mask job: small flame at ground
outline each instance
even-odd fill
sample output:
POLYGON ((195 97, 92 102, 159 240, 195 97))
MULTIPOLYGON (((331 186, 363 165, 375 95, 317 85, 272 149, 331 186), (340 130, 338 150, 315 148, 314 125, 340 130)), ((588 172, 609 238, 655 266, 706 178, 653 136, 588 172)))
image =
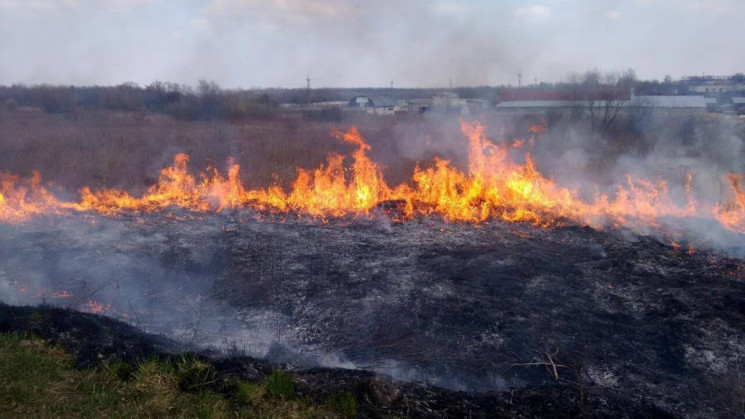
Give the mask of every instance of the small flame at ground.
POLYGON ((89 300, 84 304, 83 310, 93 314, 101 314, 112 309, 110 304, 106 305, 102 303, 93 300, 89 300))

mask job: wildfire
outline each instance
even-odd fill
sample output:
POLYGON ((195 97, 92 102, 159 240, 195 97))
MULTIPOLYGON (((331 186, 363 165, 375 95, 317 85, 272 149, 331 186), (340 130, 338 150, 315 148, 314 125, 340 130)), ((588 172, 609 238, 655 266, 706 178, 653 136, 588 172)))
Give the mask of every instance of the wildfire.
POLYGON ((124 190, 81 188, 78 202, 60 201, 42 185, 38 171, 29 180, 8 174, 0 174, 0 222, 17 223, 38 215, 54 213, 89 212, 112 216, 126 212, 149 213, 176 207, 198 212, 245 208, 274 212, 304 214, 320 218, 369 215, 375 208, 387 208, 388 203, 394 202, 399 216, 405 219, 417 216, 438 215, 449 221, 477 223, 492 219, 531 223, 543 226, 555 225, 565 219, 592 226, 627 225, 631 222, 654 226, 664 217, 713 217, 729 230, 745 233, 745 174, 730 174, 728 178, 734 198, 731 202, 709 205, 695 201, 692 189, 692 174, 688 173, 685 180, 686 202, 678 205, 672 197, 666 182, 627 177, 613 195, 599 194, 591 201, 581 200, 577 192, 561 186, 538 172, 529 152, 522 163, 512 158, 510 152, 526 143, 533 144, 537 135, 546 132, 544 124, 530 128, 531 138, 503 144, 494 143, 486 137, 484 125, 461 122, 461 130, 468 139, 468 171, 459 170, 446 160, 437 158, 428 164, 416 166, 410 182, 392 187, 385 182, 381 166, 366 155, 370 148, 354 126, 346 132, 334 132, 334 137, 355 147, 351 167, 344 166, 344 155, 329 153, 325 163, 315 169, 298 168, 296 177, 289 191, 277 185, 266 188, 247 188, 240 180, 240 165, 230 161, 226 177, 212 167, 195 176, 188 169, 189 155, 176 154, 173 165, 162 170, 157 183, 140 196, 133 196, 124 190))

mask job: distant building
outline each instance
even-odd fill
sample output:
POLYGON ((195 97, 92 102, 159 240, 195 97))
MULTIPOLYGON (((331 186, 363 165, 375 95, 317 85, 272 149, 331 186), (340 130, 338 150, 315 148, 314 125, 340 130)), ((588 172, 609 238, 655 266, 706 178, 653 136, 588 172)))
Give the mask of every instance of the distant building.
POLYGON ((495 107, 496 111, 504 112, 527 113, 539 113, 549 111, 561 113, 566 113, 584 108, 592 108, 608 107, 621 108, 629 105, 633 97, 633 90, 629 88, 606 87, 588 88, 579 86, 574 87, 546 89, 542 88, 514 88, 502 89, 499 93, 499 102, 495 107))
POLYGON ((575 102, 581 100, 585 101, 612 100, 620 101, 631 100, 633 95, 633 89, 629 88, 609 87, 588 88, 579 86, 578 87, 558 88, 549 89, 541 88, 509 88, 500 90, 498 98, 500 103, 504 102, 547 101, 545 102, 568 101, 575 102))
POLYGON ((371 94, 367 95, 358 95, 349 100, 346 107, 351 110, 363 110, 370 114, 383 115, 391 115, 395 114, 398 103, 395 99, 381 95, 371 94))
POLYGON ((550 110, 563 110, 570 111, 578 105, 578 101, 562 100, 516 100, 514 101, 507 101, 501 102, 495 106, 495 109, 499 111, 509 111, 523 113, 543 112, 550 110))
POLYGON ((632 102, 632 105, 658 110, 694 111, 706 111, 709 103, 705 97, 701 95, 695 96, 636 96, 632 102))
POLYGON ((732 92, 745 91, 745 76, 741 74, 732 76, 700 76, 686 77, 681 80, 687 85, 690 92, 708 95, 720 95, 724 93, 732 92))
POLYGON ((738 115, 745 115, 745 97, 732 97, 731 99, 732 101, 734 113, 738 115))
POLYGON ((713 97, 707 97, 709 98, 705 98, 707 111, 712 112, 720 112, 723 110, 722 109, 718 102, 717 98, 713 97))
POLYGON ((406 101, 407 110, 409 114, 420 114, 425 112, 433 107, 433 99, 410 99, 406 101))
POLYGON ((633 103, 629 100, 606 100, 608 101, 596 100, 592 101, 588 100, 528 100, 524 101, 512 101, 502 102, 494 106, 496 110, 502 112, 525 113, 541 113, 551 111, 559 114, 592 109, 622 109, 628 107, 633 103))
POLYGON ((433 97, 433 106, 437 108, 449 108, 459 106, 461 101, 458 96, 458 95, 452 92, 441 92, 433 97))
MULTIPOLYGON (((569 112, 586 108, 602 109, 606 108, 619 109, 635 107, 643 107, 651 110, 666 111, 706 111, 711 102, 701 95, 695 96, 633 96, 630 90, 627 90, 628 96, 624 91, 609 91, 605 96, 608 99, 601 99, 604 94, 588 92, 585 96, 595 99, 581 99, 569 100, 565 99, 511 100, 503 101, 495 106, 496 110, 505 112, 528 113, 538 113, 550 111, 561 112, 569 112)), ((562 98, 566 97, 564 92, 550 91, 548 97, 562 98)), ((510 95, 508 98, 525 97, 521 95, 510 95)))
POLYGON ((478 114, 482 113, 490 108, 489 101, 481 99, 466 99, 464 104, 461 109, 461 114, 465 115, 468 114, 478 114))

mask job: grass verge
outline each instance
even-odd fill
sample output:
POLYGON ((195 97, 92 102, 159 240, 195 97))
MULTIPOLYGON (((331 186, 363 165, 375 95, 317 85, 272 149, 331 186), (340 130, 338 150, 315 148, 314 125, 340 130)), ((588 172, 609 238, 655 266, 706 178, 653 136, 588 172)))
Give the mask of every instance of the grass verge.
POLYGON ((20 334, 0 334, 0 417, 198 417, 211 418, 234 417, 348 417, 356 415, 356 400, 349 400, 349 394, 321 405, 309 399, 296 397, 292 377, 286 373, 277 371, 268 376, 264 383, 250 383, 239 380, 223 380, 218 378, 212 365, 195 357, 184 356, 173 360, 150 360, 134 365, 115 360, 103 363, 101 368, 80 370, 73 367, 73 359, 64 349, 32 336, 20 334))

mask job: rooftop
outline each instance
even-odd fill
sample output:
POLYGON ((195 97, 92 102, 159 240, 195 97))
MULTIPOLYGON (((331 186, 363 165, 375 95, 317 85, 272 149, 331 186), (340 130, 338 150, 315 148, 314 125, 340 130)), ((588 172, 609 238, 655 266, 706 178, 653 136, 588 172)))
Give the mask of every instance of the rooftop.
POLYGON ((634 100, 635 104, 642 106, 657 108, 706 108, 707 102, 705 96, 637 96, 634 100))

